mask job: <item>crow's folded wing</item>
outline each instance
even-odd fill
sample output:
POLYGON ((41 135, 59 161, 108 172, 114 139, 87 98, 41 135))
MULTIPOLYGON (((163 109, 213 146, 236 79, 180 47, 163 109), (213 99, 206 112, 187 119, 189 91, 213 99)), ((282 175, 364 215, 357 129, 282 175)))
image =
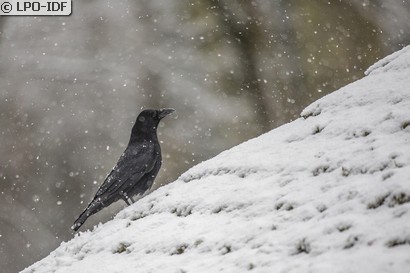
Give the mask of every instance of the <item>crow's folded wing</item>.
POLYGON ((148 172, 152 170, 158 158, 158 156, 155 151, 154 143, 145 143, 143 144, 127 148, 120 158, 116 165, 99 188, 94 198, 101 198, 109 196, 124 188, 125 183, 131 179, 135 184, 148 172))

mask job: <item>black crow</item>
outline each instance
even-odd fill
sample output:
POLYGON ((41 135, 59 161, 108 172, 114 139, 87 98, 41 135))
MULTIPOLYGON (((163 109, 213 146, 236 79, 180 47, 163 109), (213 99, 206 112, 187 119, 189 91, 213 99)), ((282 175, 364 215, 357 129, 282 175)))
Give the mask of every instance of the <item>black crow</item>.
POLYGON ((174 109, 164 109, 160 110, 145 110, 140 113, 132 129, 130 140, 127 147, 115 166, 98 190, 92 201, 74 223, 72 230, 77 231, 86 220, 90 216, 120 199, 124 200, 127 205, 134 202, 133 196, 140 194, 141 195, 150 189, 161 166, 162 161, 161 150, 157 135, 157 128, 161 119, 175 111, 174 109))

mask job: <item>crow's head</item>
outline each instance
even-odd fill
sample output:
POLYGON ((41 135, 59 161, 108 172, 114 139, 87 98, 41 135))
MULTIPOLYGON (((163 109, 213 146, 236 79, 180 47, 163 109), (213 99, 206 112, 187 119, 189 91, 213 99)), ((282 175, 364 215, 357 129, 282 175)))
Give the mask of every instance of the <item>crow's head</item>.
POLYGON ((132 130, 132 135, 142 135, 146 134, 155 133, 157 127, 160 120, 168 115, 172 114, 175 110, 171 108, 164 108, 166 109, 154 110, 150 109, 144 110, 139 114, 132 130))
POLYGON ((166 116, 171 114, 176 111, 175 110, 171 108, 167 108, 165 109, 155 110, 149 109, 142 111, 139 115, 137 119, 137 123, 159 124, 158 123, 159 121, 166 116))

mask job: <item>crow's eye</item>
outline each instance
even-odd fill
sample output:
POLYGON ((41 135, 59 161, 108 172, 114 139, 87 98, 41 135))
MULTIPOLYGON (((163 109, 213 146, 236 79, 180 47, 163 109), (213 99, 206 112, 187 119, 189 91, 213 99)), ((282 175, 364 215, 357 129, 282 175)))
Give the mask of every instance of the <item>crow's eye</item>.
POLYGON ((155 110, 153 113, 153 118, 155 118, 157 114, 157 112, 155 110))
POLYGON ((145 121, 145 117, 142 116, 138 118, 140 122, 144 122, 145 121))

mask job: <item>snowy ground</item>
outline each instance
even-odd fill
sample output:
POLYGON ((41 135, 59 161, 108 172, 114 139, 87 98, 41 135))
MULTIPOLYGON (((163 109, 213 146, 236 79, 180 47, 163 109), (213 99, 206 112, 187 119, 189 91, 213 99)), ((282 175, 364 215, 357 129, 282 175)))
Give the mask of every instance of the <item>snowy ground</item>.
POLYGON ((47 257, 22 272, 30 272, 244 272, 249 270, 263 272, 410 272, 410 46, 374 64, 367 72, 367 76, 323 98, 306 108, 299 119, 240 145, 192 168, 173 183, 161 188, 120 212, 113 220, 97 227, 92 231, 82 232, 69 242, 64 243, 47 257))

